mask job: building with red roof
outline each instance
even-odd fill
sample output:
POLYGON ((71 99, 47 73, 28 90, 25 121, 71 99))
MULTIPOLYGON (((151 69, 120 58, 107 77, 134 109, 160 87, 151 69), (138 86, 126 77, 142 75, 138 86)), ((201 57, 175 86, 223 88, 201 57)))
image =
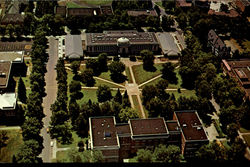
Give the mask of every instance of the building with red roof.
POLYGON ((165 121, 164 118, 133 119, 131 119, 126 123, 116 123, 115 117, 90 117, 89 120, 90 133, 89 148, 92 150, 101 150, 103 154, 104 158, 106 162, 120 162, 124 159, 134 156, 139 149, 146 149, 144 148, 152 149, 160 144, 167 145, 174 144, 180 146, 182 153, 187 157, 193 156, 195 151, 203 144, 207 144, 209 142, 208 139, 198 115, 196 111, 176 111, 173 120, 169 121, 165 121))

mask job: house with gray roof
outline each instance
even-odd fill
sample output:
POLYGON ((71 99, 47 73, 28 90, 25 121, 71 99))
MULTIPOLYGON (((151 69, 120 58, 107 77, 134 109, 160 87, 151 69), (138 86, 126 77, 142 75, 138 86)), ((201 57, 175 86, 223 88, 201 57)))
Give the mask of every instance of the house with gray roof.
POLYGON ((68 34, 65 39, 65 57, 68 59, 78 59, 83 58, 83 51, 82 44, 81 35, 74 35, 68 34))
POLYGON ((230 47, 226 47, 225 43, 224 43, 214 30, 210 30, 208 34, 208 41, 207 45, 210 49, 211 48, 212 53, 216 55, 217 56, 224 57, 228 57, 230 54, 231 49, 230 47))

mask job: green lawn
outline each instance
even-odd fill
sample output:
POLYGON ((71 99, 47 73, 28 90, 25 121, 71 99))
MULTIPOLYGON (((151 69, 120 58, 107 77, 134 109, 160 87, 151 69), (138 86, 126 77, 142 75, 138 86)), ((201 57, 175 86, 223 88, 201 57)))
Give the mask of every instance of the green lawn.
POLYGON ((53 160, 53 162, 56 162, 54 163, 59 162, 69 162, 68 157, 68 150, 64 151, 58 151, 56 154, 56 160, 53 160))
POLYGON ((155 2, 156 4, 163 8, 164 8, 162 4, 162 2, 155 2))
POLYGON ((73 2, 67 2, 67 8, 83 8, 83 7, 73 2))
POLYGON ((106 72, 102 72, 100 76, 97 77, 99 77, 107 80, 112 81, 110 77, 110 71, 106 72))
MULTIPOLYGON (((101 85, 106 85, 111 88, 121 88, 118 86, 107 82, 97 79, 95 79, 96 83, 95 83, 94 87, 97 87, 101 85)), ((67 75, 67 80, 68 86, 70 84, 73 79, 74 74, 70 71, 68 70, 67 69, 67 73, 68 77, 67 75)), ((86 86, 82 83, 81 82, 82 86, 86 86)), ((107 74, 104 74, 104 76, 107 76, 107 74)))
MULTIPOLYGON (((26 88, 30 87, 30 81, 29 76, 25 76, 27 77, 22 77, 24 83, 26 88)), ((16 86, 18 86, 19 77, 13 77, 16 82, 16 86)))
POLYGON ((72 132, 72 136, 73 140, 72 144, 67 145, 63 145, 63 144, 57 142, 57 147, 60 148, 64 148, 69 147, 73 148, 78 146, 78 142, 82 140, 79 136, 78 138, 78 134, 77 136, 76 132, 72 132))
MULTIPOLYGON (((179 74, 179 69, 177 69, 176 70, 175 69, 176 75, 178 79, 178 83, 176 84, 170 84, 169 83, 168 88, 173 89, 183 88, 181 87, 182 81, 181 76, 179 74)), ((164 80, 161 78, 162 77, 158 78, 140 87, 142 89, 147 85, 153 85, 157 84, 160 80, 164 80)))
POLYGON ((180 92, 179 94, 177 90, 167 90, 167 94, 168 92, 171 96, 172 92, 174 94, 176 99, 177 99, 181 96, 188 97, 193 97, 191 96, 196 97, 195 92, 195 90, 181 90, 181 94, 180 92))
POLYGON ((132 98, 135 108, 136 111, 137 109, 139 117, 142 118, 142 114, 140 108, 138 100, 136 95, 132 95, 132 98))
POLYGON ((128 83, 133 83, 132 78, 130 71, 128 67, 126 67, 125 71, 126 73, 127 78, 128 76, 128 83))
MULTIPOLYGON (((81 93, 82 92, 84 96, 82 99, 81 99, 77 101, 80 106, 85 103, 89 101, 89 99, 93 102, 98 102, 97 98, 96 93, 97 90, 89 89, 82 89, 81 93)), ((111 90, 112 97, 113 95, 114 97, 117 91, 113 90, 111 90)), ((120 92, 123 93, 123 91, 120 92)))
POLYGON ((248 146, 249 148, 250 146, 250 135, 242 135, 248 146))
POLYGON ((12 156, 17 153, 17 152, 19 148, 23 142, 22 137, 21 130, 5 130, 7 131, 7 135, 9 138, 7 141, 7 146, 2 148, 0 151, 0 162, 6 162, 11 163, 12 161, 12 156))
POLYGON ((214 125, 219 135, 218 138, 222 138, 226 137, 226 136, 223 132, 221 128, 219 120, 216 119, 214 122, 214 125))
POLYGON ((250 130, 246 129, 241 127, 240 130, 241 133, 250 133, 250 130))
POLYGON ((103 5, 108 4, 112 2, 112 0, 81 0, 87 3, 88 4, 99 5, 103 5))
POLYGON ((135 79, 137 84, 141 84, 161 74, 161 73, 160 69, 162 68, 162 64, 156 64, 154 65, 157 70, 154 72, 150 72, 146 71, 143 69, 143 65, 137 65, 132 67, 135 79))

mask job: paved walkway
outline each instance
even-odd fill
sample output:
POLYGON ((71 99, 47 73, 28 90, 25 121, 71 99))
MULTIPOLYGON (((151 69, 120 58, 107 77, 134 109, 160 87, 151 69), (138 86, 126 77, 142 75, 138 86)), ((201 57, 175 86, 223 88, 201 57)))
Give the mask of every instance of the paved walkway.
POLYGON ((135 80, 134 74, 132 68, 133 65, 139 65, 143 63, 141 62, 137 62, 139 61, 133 62, 128 59, 128 58, 122 58, 121 61, 122 62, 128 67, 131 75, 132 83, 130 83, 126 82, 125 87, 127 91, 131 104, 131 107, 134 108, 135 108, 135 105, 133 100, 132 95, 137 97, 137 99, 140 110, 142 117, 142 118, 146 118, 146 116, 142 103, 140 96, 141 92, 139 89, 139 87, 135 80))
POLYGON ((125 86, 120 84, 114 83, 116 82, 110 81, 99 77, 95 77, 94 75, 94 79, 98 79, 104 81, 108 83, 113 84, 117 86, 125 88, 125 86))

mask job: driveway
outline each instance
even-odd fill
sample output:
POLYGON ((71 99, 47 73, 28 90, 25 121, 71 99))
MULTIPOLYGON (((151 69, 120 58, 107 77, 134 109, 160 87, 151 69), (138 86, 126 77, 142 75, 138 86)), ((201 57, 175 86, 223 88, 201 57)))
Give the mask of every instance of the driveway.
POLYGON ((43 143, 44 147, 40 156, 42 157, 44 163, 45 162, 51 162, 52 151, 51 148, 50 144, 51 140, 50 136, 47 132, 46 130, 49 125, 51 114, 52 116, 50 109, 51 104, 53 104, 56 98, 57 90, 56 71, 54 68, 57 63, 58 57, 58 41, 53 37, 49 37, 49 47, 48 51, 49 55, 49 60, 47 64, 47 72, 45 75, 45 77, 46 87, 45 87, 47 95, 43 100, 44 111, 45 117, 43 120, 44 124, 44 128, 42 129, 41 133, 44 139, 43 143))

